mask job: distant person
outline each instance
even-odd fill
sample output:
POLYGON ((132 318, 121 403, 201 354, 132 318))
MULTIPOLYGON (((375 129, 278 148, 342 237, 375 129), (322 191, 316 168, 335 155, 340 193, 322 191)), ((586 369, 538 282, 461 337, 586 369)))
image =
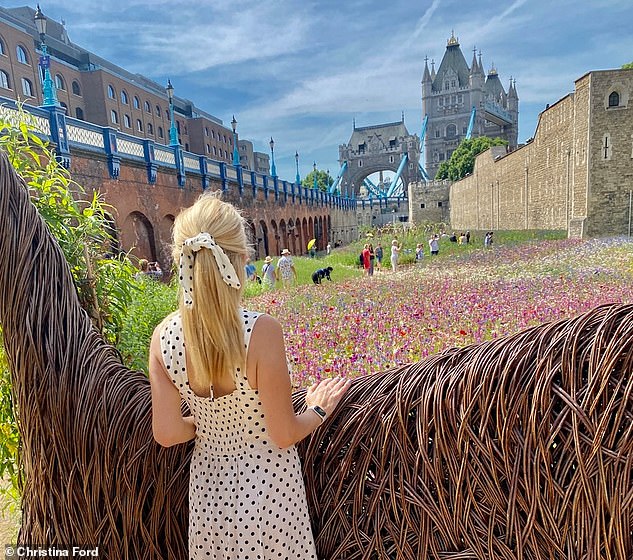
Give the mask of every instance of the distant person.
POLYGON ((369 244, 365 244, 363 250, 361 254, 364 273, 365 275, 369 276, 370 266, 371 266, 370 255, 369 244))
POLYGON ((439 236, 435 233, 429 240, 430 254, 434 256, 438 255, 439 253, 439 236))
POLYGON ((328 240, 328 242, 326 246, 326 255, 330 255, 332 248, 331 244, 328 240))
POLYGON ((139 260, 138 265, 139 271, 135 275, 135 280, 140 280, 147 277, 149 274, 149 261, 143 258, 139 260))
POLYGON ((290 255, 292 255, 288 249, 283 249, 280 255, 282 255, 277 264, 277 279, 281 281, 283 287, 286 288, 290 287, 292 283, 297 281, 297 273, 290 255))
POLYGON ((458 241, 457 236, 455 232, 454 231, 450 237, 449 236, 449 241, 453 243, 457 243, 458 241))
POLYGON ((391 254, 390 258, 392 270, 393 272, 397 272, 399 255, 402 247, 395 238, 391 245, 391 254))
POLYGON ((465 245, 466 243, 466 237, 465 233, 461 232, 459 238, 459 242, 458 240, 459 245, 465 245))
POLYGON ((272 256, 266 256, 262 269, 263 284, 268 288, 272 288, 275 286, 276 278, 276 268, 272 261, 273 261, 272 256))
POLYGON ((415 258, 416 264, 422 264, 422 263, 424 256, 424 252, 423 243, 419 243, 416 245, 416 249, 415 258))
POLYGON ((382 266, 383 254, 384 256, 383 249, 381 243, 378 243, 375 249, 375 258, 376 270, 380 271, 382 266))
POLYGON ((466 231, 466 243, 468 244, 470 243, 470 239, 471 235, 470 231, 466 231))
POLYGON ((373 246, 370 242, 369 247, 370 255, 370 261, 369 276, 373 276, 374 272, 375 258, 375 252, 373 246))
POLYGON ((249 258, 245 266, 245 271, 247 278, 248 281, 256 281, 257 279, 256 267, 255 266, 249 258))

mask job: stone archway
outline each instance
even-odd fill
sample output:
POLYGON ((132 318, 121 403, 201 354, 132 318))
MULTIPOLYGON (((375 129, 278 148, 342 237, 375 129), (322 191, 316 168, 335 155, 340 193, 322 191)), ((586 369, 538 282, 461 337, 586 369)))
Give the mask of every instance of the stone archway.
POLYGON ((339 161, 341 165, 347 164, 341 179, 339 190, 345 194, 353 192, 358 195, 365 179, 375 172, 388 171, 397 172, 403 156, 406 154, 408 160, 401 173, 400 179, 403 183, 403 196, 407 197, 408 183, 420 180, 419 161, 420 152, 419 137, 415 134, 411 135, 405 127, 404 118, 399 122, 363 127, 354 127, 352 135, 348 144, 341 145, 339 149, 339 161))
POLYGON ((154 227, 146 216, 140 212, 134 211, 127 216, 123 223, 121 235, 121 242, 124 247, 129 247, 132 254, 138 258, 144 258, 150 261, 155 261, 157 258, 154 227))

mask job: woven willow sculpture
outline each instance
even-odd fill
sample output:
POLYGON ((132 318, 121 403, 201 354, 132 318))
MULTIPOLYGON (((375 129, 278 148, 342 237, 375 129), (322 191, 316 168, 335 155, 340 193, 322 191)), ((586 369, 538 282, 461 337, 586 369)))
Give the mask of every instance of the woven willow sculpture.
MULTIPOLYGON (((334 416, 300 446, 319 557, 331 559, 387 558, 449 560, 486 559, 632 559, 633 495, 633 305, 608 305, 571 320, 544 325, 488 343, 447 351, 416 364, 357 379, 334 416)), ((25 187, 1 154, 0 165, 0 317, 13 378, 22 442, 20 461, 25 473, 21 542, 45 545, 99 544, 102 559, 186 559, 188 462, 190 446, 162 450, 152 440, 149 384, 145 376, 122 367, 116 351, 103 342, 80 307, 64 256, 29 202, 25 187)), ((294 395, 296 409, 303 407, 302 391, 294 395)))

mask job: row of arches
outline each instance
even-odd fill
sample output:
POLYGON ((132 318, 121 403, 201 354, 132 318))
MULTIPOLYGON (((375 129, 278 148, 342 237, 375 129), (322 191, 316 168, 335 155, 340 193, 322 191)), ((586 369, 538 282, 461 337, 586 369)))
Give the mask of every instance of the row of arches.
MULTIPOLYGON (((294 255, 304 255, 309 253, 307 246, 309 241, 315 239, 314 247, 315 251, 323 251, 330 240, 331 220, 329 214, 312 217, 264 220, 247 220, 247 226, 254 259, 258 260, 269 256, 279 256, 286 247, 294 255)), ((139 211, 133 211, 125 217, 120 226, 116 242, 122 251, 130 251, 137 259, 144 258, 151 262, 158 261, 164 270, 169 270, 171 263, 170 247, 172 230, 175 217, 171 214, 164 215, 158 224, 153 224, 147 216, 139 211)), ((116 236, 116 229, 113 222, 113 232, 116 236)))
POLYGON ((314 248, 317 252, 324 250, 330 239, 331 225, 331 219, 329 215, 294 218, 267 221, 263 219, 256 222, 248 221, 255 260, 262 259, 269 255, 274 256, 280 255, 282 250, 286 248, 294 255, 303 255, 309 253, 307 246, 311 240, 315 239, 314 248))

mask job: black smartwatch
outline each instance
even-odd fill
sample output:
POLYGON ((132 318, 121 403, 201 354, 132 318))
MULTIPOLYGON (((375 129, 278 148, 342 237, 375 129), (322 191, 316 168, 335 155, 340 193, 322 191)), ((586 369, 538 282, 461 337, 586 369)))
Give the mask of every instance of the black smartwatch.
POLYGON ((319 416, 322 424, 325 421, 327 414, 325 410, 317 405, 312 406, 308 408, 312 410, 319 416))

